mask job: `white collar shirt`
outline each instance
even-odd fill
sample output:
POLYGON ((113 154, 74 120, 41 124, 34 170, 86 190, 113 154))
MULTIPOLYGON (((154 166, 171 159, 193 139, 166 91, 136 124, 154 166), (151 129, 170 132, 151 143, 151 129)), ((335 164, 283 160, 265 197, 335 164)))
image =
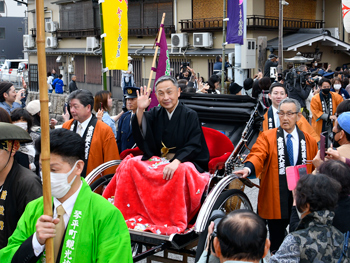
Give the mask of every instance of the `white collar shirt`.
MULTIPOLYGON (((65 211, 65 213, 63 216, 65 227, 67 227, 68 223, 74 207, 76 201, 79 193, 82 187, 82 183, 80 180, 80 186, 76 192, 66 200, 62 203, 55 198, 54 199, 54 208, 53 219, 57 218, 57 213, 56 208, 60 205, 62 205, 65 211)), ((32 245, 35 256, 39 256, 43 251, 45 247, 45 244, 41 246, 36 237, 36 232, 35 232, 32 239, 32 245)), ((76 176, 78 177, 74 180, 80 179, 80 177, 76 176)))
POLYGON ((170 113, 166 110, 169 120, 171 120, 172 117, 177 107, 179 102, 177 102, 177 104, 172 112, 170 113))
MULTIPOLYGON (((294 130, 291 133, 292 137, 291 138, 293 146, 293 158, 294 164, 290 164, 293 166, 295 166, 297 162, 299 153, 299 137, 296 126, 295 126, 294 130)), ((284 135, 284 137, 286 145, 287 145, 287 136, 289 133, 284 130, 283 129, 284 135)))
MULTIPOLYGON (((92 118, 92 113, 89 118, 83 122, 82 123, 78 122, 77 125, 78 126, 81 124, 82 128, 81 135, 82 138, 84 134, 87 127, 89 123, 92 118)), ((78 127, 77 128, 76 130, 78 131, 78 127)))

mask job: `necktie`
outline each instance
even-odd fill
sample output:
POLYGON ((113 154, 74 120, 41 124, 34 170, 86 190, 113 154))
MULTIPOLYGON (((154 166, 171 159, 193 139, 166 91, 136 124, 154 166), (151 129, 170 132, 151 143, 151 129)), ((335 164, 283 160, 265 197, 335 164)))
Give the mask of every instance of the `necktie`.
POLYGON ((65 211, 62 205, 61 205, 56 208, 57 214, 57 218, 61 219, 60 220, 58 224, 56 226, 56 235, 54 238, 54 252, 55 262, 56 262, 62 239, 63 236, 65 232, 65 225, 64 221, 63 216, 65 213, 65 211))
POLYGON ((78 124, 77 134, 78 133, 82 138, 82 134, 83 128, 81 124, 78 124))
POLYGON ((280 125, 279 114, 278 116, 277 111, 275 115, 277 116, 275 116, 276 120, 276 123, 277 127, 276 127, 277 129, 280 125))
POLYGON ((290 164, 292 166, 294 166, 294 161, 293 150, 293 146, 292 139, 291 141, 292 136, 293 135, 289 134, 287 136, 287 150, 289 158, 290 164))

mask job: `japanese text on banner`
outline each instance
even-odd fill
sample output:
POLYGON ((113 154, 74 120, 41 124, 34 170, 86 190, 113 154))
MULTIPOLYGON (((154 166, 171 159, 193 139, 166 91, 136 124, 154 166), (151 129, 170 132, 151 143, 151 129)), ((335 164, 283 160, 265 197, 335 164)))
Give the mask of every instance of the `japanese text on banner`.
POLYGON ((105 0, 102 4, 103 23, 103 27, 105 36, 104 38, 105 44, 104 52, 105 56, 106 66, 109 70, 128 70, 128 63, 127 59, 128 55, 128 11, 127 0, 105 0))

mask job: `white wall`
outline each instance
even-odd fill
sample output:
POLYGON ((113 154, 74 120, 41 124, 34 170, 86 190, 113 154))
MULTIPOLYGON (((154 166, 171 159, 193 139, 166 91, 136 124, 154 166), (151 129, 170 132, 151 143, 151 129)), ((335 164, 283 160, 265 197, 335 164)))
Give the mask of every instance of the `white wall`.
POLYGON ((19 7, 17 2, 13 0, 5 0, 5 12, 0 14, 3 17, 25 17, 26 6, 23 4, 22 3, 19 7))

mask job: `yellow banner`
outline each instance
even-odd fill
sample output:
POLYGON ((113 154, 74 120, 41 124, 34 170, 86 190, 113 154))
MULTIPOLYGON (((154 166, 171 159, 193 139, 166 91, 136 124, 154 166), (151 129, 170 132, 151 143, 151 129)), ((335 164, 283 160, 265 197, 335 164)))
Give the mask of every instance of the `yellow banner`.
POLYGON ((127 61, 128 53, 128 11, 127 0, 105 0, 102 4, 103 24, 103 28, 105 36, 104 52, 105 56, 106 66, 109 70, 128 70, 128 59, 127 61))

